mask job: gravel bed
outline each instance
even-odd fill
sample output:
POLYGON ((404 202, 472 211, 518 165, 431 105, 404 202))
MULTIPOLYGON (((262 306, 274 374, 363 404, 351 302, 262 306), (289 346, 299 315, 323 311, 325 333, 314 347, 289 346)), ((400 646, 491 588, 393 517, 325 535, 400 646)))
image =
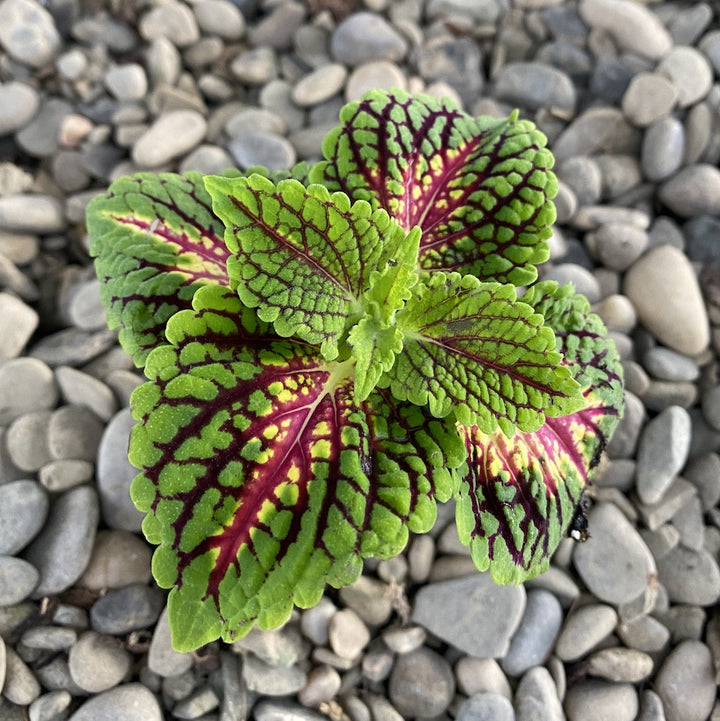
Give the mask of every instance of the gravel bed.
POLYGON ((194 718, 203 721, 389 721, 418 718, 464 721, 719 721, 717 683, 720 678, 720 169, 720 24, 715 3, 592 0, 0 0, 0 583, 0 720, 147 721, 194 718), (624 360, 627 408, 591 491, 590 538, 584 545, 564 540, 548 573, 520 587, 499 587, 477 571, 457 539, 451 506, 442 507, 433 533, 412 539, 405 554, 389 562, 369 562, 356 585, 327 595, 276 632, 255 632, 231 646, 215 643, 190 655, 171 649, 164 594, 151 580, 151 549, 140 532, 141 517, 128 498, 129 395, 142 379, 107 329, 84 233, 84 208, 112 179, 142 169, 217 172, 231 166, 282 168, 319 157, 322 139, 344 103, 375 87, 398 87, 453 98, 471 113, 505 115, 517 107, 549 136, 560 181, 552 262, 541 267, 541 277, 574 282, 606 322, 624 360))

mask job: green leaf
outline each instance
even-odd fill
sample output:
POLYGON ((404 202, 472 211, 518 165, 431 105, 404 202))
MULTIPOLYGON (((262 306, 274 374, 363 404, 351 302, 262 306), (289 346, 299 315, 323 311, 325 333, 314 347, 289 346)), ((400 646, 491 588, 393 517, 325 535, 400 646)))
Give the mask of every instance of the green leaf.
POLYGON ((393 367, 396 354, 401 352, 403 345, 403 333, 396 323, 396 314, 412 296, 412 289, 419 277, 416 272, 420 231, 416 228, 395 247, 388 243, 384 250, 384 257, 380 261, 380 269, 370 273, 370 285, 363 295, 363 303, 366 314, 350 331, 347 342, 351 349, 352 357, 356 359, 355 378, 355 397, 357 401, 364 401, 376 386, 382 375, 393 367))
POLYGON ((377 312, 361 319, 351 330, 346 341, 351 348, 352 357, 356 360, 354 393, 355 400, 359 402, 366 400, 370 394, 376 387, 384 372, 390 371, 394 364, 396 355, 402 351, 403 345, 403 334, 397 326, 384 326, 379 323, 377 317, 381 313, 377 312))
POLYGON ((351 207, 346 195, 338 193, 332 195, 322 186, 304 187, 293 179, 281 180, 276 187, 268 179, 254 175, 248 178, 229 179, 218 177, 206 177, 206 187, 213 198, 214 210, 227 226, 226 241, 232 255, 228 262, 228 271, 244 304, 258 309, 259 318, 273 323, 278 334, 284 337, 295 335, 311 343, 320 345, 325 359, 332 360, 338 356, 340 340, 352 316, 359 316, 361 308, 360 298, 371 271, 375 269, 382 254, 385 237, 404 236, 403 231, 382 211, 372 212, 367 203, 357 203, 351 207))
POLYGON ((482 282, 471 276, 435 272, 415 287, 415 295, 398 314, 398 324, 404 333, 404 350, 387 376, 394 397, 421 405, 427 403, 433 416, 444 417, 453 410, 458 421, 464 425, 476 424, 485 432, 493 432, 497 426, 508 436, 516 429, 529 431, 537 430, 548 416, 566 415, 582 407, 582 397, 569 369, 559 365, 562 357, 555 349, 555 339, 551 329, 543 325, 543 318, 528 305, 517 300, 513 286, 482 282))
POLYGON ((229 288, 203 288, 195 295, 194 310, 180 311, 168 324, 169 345, 152 352, 145 367, 150 381, 136 390, 131 401, 137 424, 131 435, 130 459, 141 471, 132 484, 131 494, 138 508, 148 514, 142 526, 149 541, 157 545, 152 568, 158 584, 170 588, 169 611, 174 647, 185 652, 219 637, 230 641, 247 633, 255 622, 262 628, 277 627, 289 617, 293 604, 306 608, 318 602, 326 582, 336 587, 350 583, 360 575, 363 557, 388 558, 402 551, 410 531, 426 532, 435 521, 435 498, 447 501, 456 482, 451 471, 462 463, 465 451, 453 423, 430 419, 421 407, 397 404, 386 392, 373 393, 363 404, 353 402, 352 362, 328 362, 306 343, 266 338, 267 329, 229 288))
POLYGON ((599 317, 591 313, 586 298, 575 294, 571 285, 558 288, 556 283, 548 281, 536 285, 522 298, 542 314, 555 333, 557 350, 563 354, 563 366, 569 368, 583 390, 584 408, 565 417, 547 418, 544 426, 534 433, 517 432, 511 440, 500 434, 484 434, 477 428, 459 428, 468 449, 467 465, 458 491, 456 513, 460 540, 470 546, 474 562, 480 570, 489 570, 498 583, 519 583, 544 571, 559 542, 567 533, 592 473, 622 414, 623 390, 620 358, 599 317))
POLYGON ((120 328, 119 340, 138 366, 142 366, 150 350, 165 342, 164 332, 167 319, 180 309, 189 308, 195 290, 203 285, 227 284, 226 262, 228 254, 223 238, 224 226, 212 213, 210 197, 205 191, 200 173, 190 173, 186 175, 142 173, 115 181, 106 193, 93 199, 87 208, 87 226, 90 239, 90 252, 95 258, 96 273, 101 283, 102 300, 108 310, 107 319, 110 328, 120 328))
POLYGON ((546 145, 547 139, 530 121, 518 119, 516 113, 503 120, 487 117, 474 118, 459 110, 452 102, 423 95, 412 96, 400 90, 372 90, 340 111, 341 126, 329 133, 322 146, 326 160, 310 168, 310 180, 344 192, 353 200, 364 199, 374 208, 384 208, 407 231, 417 225, 421 227, 420 263, 422 268, 474 274, 480 278, 519 286, 531 284, 537 277, 535 265, 548 260, 547 243, 555 217, 552 199, 557 193, 557 180, 551 170, 554 160, 546 145))

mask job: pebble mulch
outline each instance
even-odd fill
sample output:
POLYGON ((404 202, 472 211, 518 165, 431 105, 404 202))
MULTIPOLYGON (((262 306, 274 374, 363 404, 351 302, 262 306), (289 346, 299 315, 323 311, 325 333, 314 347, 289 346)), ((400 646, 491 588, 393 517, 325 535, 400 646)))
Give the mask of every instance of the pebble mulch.
POLYGON ((0 676, 1 721, 154 721, 166 718, 211 721, 392 721, 415 718, 466 721, 719 721, 717 683, 720 676, 720 204, 720 27, 716 2, 603 0, 0 0, 0 676), (370 562, 356 585, 328 595, 274 633, 255 632, 232 646, 213 644, 192 655, 171 649, 163 593, 150 580, 150 556, 127 488, 134 473, 125 456, 131 422, 127 398, 141 379, 106 328, 82 223, 87 202, 115 178, 140 169, 217 171, 260 164, 276 169, 319 157, 321 141, 343 104, 373 87, 399 87, 453 98, 472 113, 505 115, 516 106, 550 137, 560 183, 552 263, 542 267, 542 276, 575 283, 605 320, 624 359, 628 407, 592 490, 591 539, 581 546, 565 540, 546 574, 520 587, 499 587, 477 571, 456 536, 451 507, 442 507, 434 533, 413 539, 404 555, 389 562, 370 562))

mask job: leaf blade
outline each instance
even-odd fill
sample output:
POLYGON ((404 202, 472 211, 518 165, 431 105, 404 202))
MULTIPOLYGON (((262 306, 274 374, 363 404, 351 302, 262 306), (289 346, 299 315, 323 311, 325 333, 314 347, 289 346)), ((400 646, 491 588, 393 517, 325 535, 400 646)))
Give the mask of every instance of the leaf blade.
POLYGON ((352 582, 361 571, 363 557, 396 555, 407 541, 408 530, 427 531, 435 519, 434 495, 446 500, 454 484, 452 469, 462 461, 463 447, 453 425, 427 418, 420 407, 399 407, 389 396, 376 393, 363 404, 355 404, 347 364, 328 363, 309 346, 283 341, 254 340, 254 330, 226 325, 226 319, 243 314, 238 296, 228 289, 210 288, 198 291, 195 310, 184 311, 170 321, 168 334, 174 344, 151 353, 146 370, 151 379, 133 395, 133 412, 140 422, 131 437, 131 461, 142 470, 132 485, 132 496, 140 509, 148 512, 143 528, 150 541, 159 545, 153 566, 159 584, 172 588, 170 610, 175 644, 186 650, 221 635, 228 640, 247 632, 254 622, 265 628, 277 626, 287 618, 294 603, 307 607, 318 601, 326 582, 338 586, 352 582))
POLYGON ((232 255, 228 262, 228 270, 242 300, 247 306, 257 308, 262 319, 273 323, 278 334, 285 338, 294 335, 318 346, 329 361, 338 357, 340 339, 350 318, 359 313, 362 293, 369 274, 375 269, 383 251, 383 236, 392 237, 402 232, 382 210, 372 214, 366 203, 357 203, 351 207, 346 196, 337 193, 331 196, 324 187, 316 185, 306 188, 293 179, 281 180, 276 186, 262 176, 254 175, 247 178, 228 179, 212 177, 206 179, 206 185, 213 199, 214 210, 226 225, 226 240, 232 255))
POLYGON ((468 467, 459 486, 457 520, 460 540, 470 547, 474 562, 480 570, 489 570, 498 583, 519 583, 544 571, 560 541, 568 531, 594 469, 621 416, 623 400, 622 369, 619 356, 600 319, 590 312, 587 300, 574 294, 571 285, 560 288, 553 282, 543 282, 530 289, 523 299, 544 315, 555 333, 558 350, 563 353, 563 360, 583 388, 584 408, 565 417, 547 418, 543 427, 534 433, 517 433, 511 440, 500 434, 484 434, 477 428, 459 428, 468 448, 468 467))
POLYGON ((228 253, 223 240, 224 227, 213 214, 199 172, 185 175, 141 173, 114 181, 106 193, 93 199, 87 208, 87 227, 91 239, 90 254, 95 257, 96 272, 101 282, 101 292, 110 328, 120 328, 120 342, 138 366, 142 366, 150 350, 164 342, 165 323, 178 309, 189 308, 195 290, 204 285, 227 282, 226 264, 228 253))
POLYGON ((535 314, 529 305, 517 301, 513 286, 479 282, 475 277, 437 272, 416 287, 415 296, 398 315, 398 322, 404 333, 404 350, 387 376, 394 397, 422 405, 428 403, 432 414, 441 418, 452 411, 463 425, 477 424, 485 432, 493 432, 498 425, 504 433, 511 436, 515 426, 521 430, 535 430, 542 425, 546 415, 564 415, 580 408, 579 385, 572 379, 569 369, 559 366, 561 355, 555 351, 555 340, 551 329, 544 326, 542 316, 535 314))
POLYGON ((449 101, 395 91, 374 90, 341 110, 341 125, 327 136, 322 149, 326 160, 311 168, 310 180, 347 193, 352 200, 364 199, 374 207, 384 208, 407 230, 418 224, 423 229, 420 257, 422 269, 471 273, 483 279, 522 286, 533 282, 537 276, 536 265, 548 260, 547 243, 555 217, 552 199, 557 192, 557 180, 551 170, 554 159, 546 147, 546 138, 533 124, 514 115, 505 120, 469 117, 449 101))

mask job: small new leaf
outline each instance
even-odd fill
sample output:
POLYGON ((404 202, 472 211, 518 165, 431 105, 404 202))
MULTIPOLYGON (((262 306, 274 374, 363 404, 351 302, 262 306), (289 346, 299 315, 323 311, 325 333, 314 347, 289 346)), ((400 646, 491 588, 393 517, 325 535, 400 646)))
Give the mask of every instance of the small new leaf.
POLYGON ((467 426, 477 424, 483 432, 491 433, 498 427, 510 437, 516 428, 532 432, 542 425, 546 416, 563 415, 578 410, 583 404, 580 388, 568 368, 560 366, 562 355, 555 351, 555 339, 551 329, 543 325, 543 318, 528 305, 517 300, 513 286, 482 282, 471 276, 435 272, 416 286, 413 297, 398 314, 398 324, 404 333, 404 350, 387 376, 394 397, 420 404, 428 403, 432 415, 443 417, 453 410, 458 421, 467 426))
POLYGON ((356 359, 355 396, 357 402, 365 400, 376 386, 383 374, 392 368, 396 354, 401 352, 403 345, 403 333, 396 323, 396 314, 412 296, 412 289, 417 281, 417 262, 420 233, 417 227, 406 236, 397 234, 386 245, 380 263, 380 269, 370 272, 370 287, 363 294, 364 317, 350 330, 347 340, 352 356, 356 359))

